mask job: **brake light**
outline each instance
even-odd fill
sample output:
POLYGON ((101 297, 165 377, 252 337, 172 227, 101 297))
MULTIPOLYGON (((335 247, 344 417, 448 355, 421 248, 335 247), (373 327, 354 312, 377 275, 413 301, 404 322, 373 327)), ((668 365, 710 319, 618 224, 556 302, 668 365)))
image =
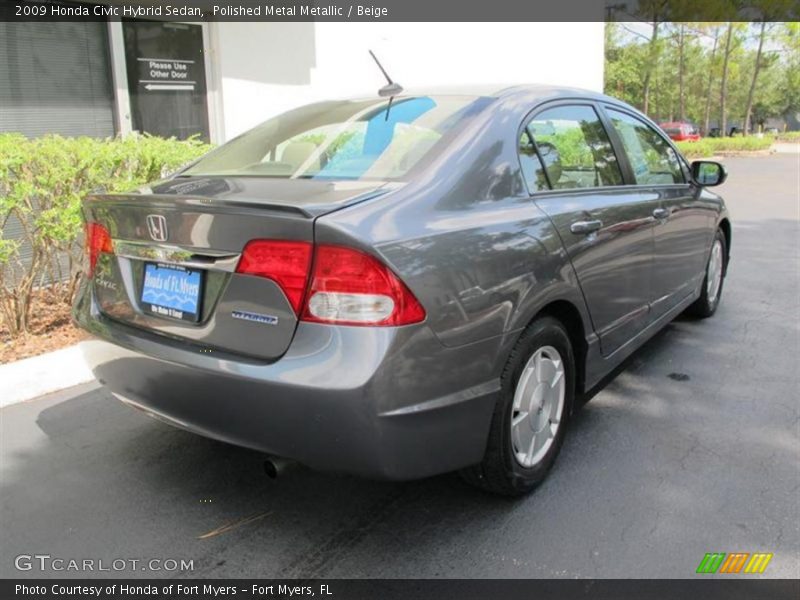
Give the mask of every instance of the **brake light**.
POLYGON ((88 276, 91 277, 94 273, 98 258, 101 253, 113 253, 113 243, 109 232, 104 226, 97 223, 87 222, 85 225, 85 247, 87 256, 88 268, 88 276))
POLYGON ((302 315, 304 321, 353 325, 365 325, 396 326, 416 323, 425 319, 425 311, 406 285, 390 270, 375 258, 355 249, 329 245, 317 245, 315 251, 312 277, 302 315))
POLYGON ((312 244, 308 242, 296 241, 268 240, 252 240, 245 247, 236 270, 239 273, 264 277, 277 283, 285 294, 296 314, 300 312, 309 272, 312 253, 312 244))

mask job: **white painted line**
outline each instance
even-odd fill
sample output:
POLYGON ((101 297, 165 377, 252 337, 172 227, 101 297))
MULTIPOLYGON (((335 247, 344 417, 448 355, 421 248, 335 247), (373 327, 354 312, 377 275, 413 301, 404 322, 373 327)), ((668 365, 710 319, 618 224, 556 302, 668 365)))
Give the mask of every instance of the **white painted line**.
POLYGON ((81 345, 87 342, 83 342, 75 345, 38 356, 0 365, 0 408, 35 398, 39 396, 93 380, 93 375, 84 361, 81 345))
POLYGON ((163 62, 184 63, 193 64, 196 62, 193 60, 171 59, 169 58, 137 58, 138 61, 146 61, 163 62))
POLYGON ((145 86, 145 89, 149 90, 182 90, 193 91, 195 86, 193 85, 189 85, 155 84, 149 84, 145 86))
MULTIPOLYGON (((171 82, 167 81, 163 80, 138 80, 139 83, 169 83, 171 82)), ((197 81, 187 80, 180 80, 180 82, 178 83, 185 84, 195 84, 196 82, 197 81)))

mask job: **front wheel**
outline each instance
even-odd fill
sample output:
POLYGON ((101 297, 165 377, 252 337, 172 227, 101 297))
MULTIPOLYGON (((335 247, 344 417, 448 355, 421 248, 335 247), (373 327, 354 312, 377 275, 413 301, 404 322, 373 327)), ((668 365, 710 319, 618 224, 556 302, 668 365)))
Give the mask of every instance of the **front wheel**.
POLYGON ((700 296, 687 310, 689 314, 702 318, 711 317, 715 312, 720 302, 726 269, 727 252, 725 235, 718 228, 713 241, 700 296))
POLYGON ((527 493, 543 481, 554 462, 562 444, 574 398, 575 366, 571 343, 563 325, 553 317, 543 317, 533 322, 521 336, 510 356, 501 378, 501 391, 494 413, 485 455, 480 464, 462 471, 462 477, 468 482, 489 491, 505 495, 519 495, 527 493))

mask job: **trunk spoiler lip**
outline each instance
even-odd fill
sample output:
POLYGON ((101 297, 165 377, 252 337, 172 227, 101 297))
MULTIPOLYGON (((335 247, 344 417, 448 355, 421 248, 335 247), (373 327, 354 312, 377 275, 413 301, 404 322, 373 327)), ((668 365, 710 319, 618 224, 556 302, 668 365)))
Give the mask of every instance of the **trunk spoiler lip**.
POLYGON ((124 193, 89 193, 84 199, 84 205, 109 204, 117 206, 131 206, 140 207, 146 204, 147 208, 164 209, 179 207, 196 207, 208 212, 216 212, 228 208, 257 209, 273 210, 312 219, 331 213, 380 196, 403 187, 404 184, 396 182, 385 182, 373 189, 361 192, 337 202, 322 202, 316 205, 312 203, 302 206, 291 204, 285 201, 254 197, 232 197, 224 198, 185 194, 158 194, 135 191, 124 193))

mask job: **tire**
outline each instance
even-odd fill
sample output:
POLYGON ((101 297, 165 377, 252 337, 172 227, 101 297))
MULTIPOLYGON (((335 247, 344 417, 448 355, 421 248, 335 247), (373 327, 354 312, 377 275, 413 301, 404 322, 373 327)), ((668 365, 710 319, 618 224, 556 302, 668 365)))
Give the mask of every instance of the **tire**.
POLYGON ((716 311, 720 301, 727 267, 727 248, 726 239, 723 232, 719 228, 715 234, 702 285, 700 297, 691 305, 687 309, 686 313, 699 318, 707 318, 712 316, 716 311), (718 272, 718 280, 714 279, 714 272, 718 272), (710 285, 709 281, 716 281, 716 285, 710 285), (715 293, 711 293, 715 289, 715 293))
POLYGON ((512 351, 502 374, 500 396, 495 406, 486 450, 482 462, 461 472, 462 478, 470 484, 491 492, 508 496, 519 496, 530 492, 545 479, 561 448, 573 405, 575 390, 575 366, 573 350, 566 330, 558 320, 549 316, 537 319, 525 330, 512 351), (526 435, 532 435, 530 445, 526 435), (548 389, 551 379, 555 381, 548 389))

